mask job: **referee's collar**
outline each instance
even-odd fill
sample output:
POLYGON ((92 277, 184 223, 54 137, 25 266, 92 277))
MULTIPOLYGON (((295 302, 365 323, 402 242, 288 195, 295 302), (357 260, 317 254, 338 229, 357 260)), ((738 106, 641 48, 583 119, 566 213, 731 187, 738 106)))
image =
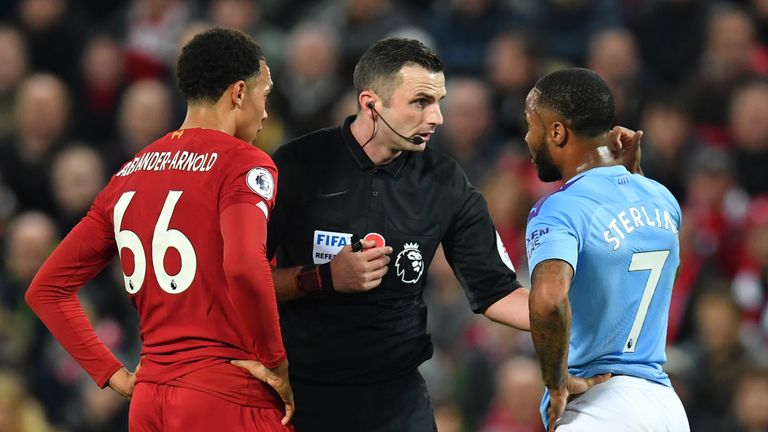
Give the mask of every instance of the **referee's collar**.
POLYGON ((361 145, 354 136, 351 131, 351 124, 355 119, 357 115, 353 115, 346 117, 341 129, 343 140, 347 148, 361 170, 366 171, 376 169, 382 170, 388 173, 393 177, 398 177, 402 172, 404 167, 412 152, 404 151, 398 157, 388 164, 378 166, 374 164, 365 152, 361 145))

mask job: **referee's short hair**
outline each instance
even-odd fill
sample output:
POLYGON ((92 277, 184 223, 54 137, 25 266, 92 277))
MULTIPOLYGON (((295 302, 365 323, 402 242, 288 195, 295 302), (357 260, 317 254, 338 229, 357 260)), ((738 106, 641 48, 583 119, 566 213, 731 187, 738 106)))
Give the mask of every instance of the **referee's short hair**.
POLYGON ((578 135, 586 137, 594 137, 611 129, 613 125, 615 114, 615 106, 614 99, 605 81, 596 73, 588 69, 578 68, 569 68, 553 72, 539 79, 535 86, 540 92, 538 104, 556 112, 564 118, 566 125, 578 135))
POLYGON ((395 87, 400 84, 400 77, 397 75, 401 68, 407 65, 418 65, 431 72, 442 72, 444 67, 439 57, 429 48, 418 40, 406 38, 393 37, 380 40, 366 50, 355 67, 353 81, 358 94, 366 90, 372 90, 382 97, 384 105, 388 104, 391 95, 395 87))
POLYGON ((227 87, 236 81, 243 80, 247 81, 257 76, 260 72, 260 60, 264 60, 263 52, 253 38, 237 30, 219 28, 215 28, 196 35, 189 43, 184 46, 177 62, 177 74, 178 86, 187 101, 191 103, 201 102, 206 103, 216 103, 227 87))

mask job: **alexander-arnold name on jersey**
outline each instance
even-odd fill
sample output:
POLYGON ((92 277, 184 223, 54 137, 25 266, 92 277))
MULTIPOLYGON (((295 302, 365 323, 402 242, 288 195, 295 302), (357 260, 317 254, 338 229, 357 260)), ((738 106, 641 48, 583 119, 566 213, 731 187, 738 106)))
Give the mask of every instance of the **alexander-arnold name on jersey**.
POLYGON ((184 151, 177 151, 175 152, 148 152, 136 157, 131 161, 125 164, 121 170, 115 175, 120 176, 126 176, 140 170, 145 171, 180 170, 180 171, 201 172, 210 171, 214 165, 218 156, 216 152, 208 153, 199 153, 184 151))

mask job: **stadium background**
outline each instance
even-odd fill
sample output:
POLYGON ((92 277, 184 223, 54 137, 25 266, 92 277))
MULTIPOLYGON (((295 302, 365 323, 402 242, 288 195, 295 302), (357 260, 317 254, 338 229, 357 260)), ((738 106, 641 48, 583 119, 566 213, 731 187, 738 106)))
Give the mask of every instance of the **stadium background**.
MULTIPOLYGON (((216 25, 235 27, 252 34, 265 50, 276 86, 269 100, 269 119, 258 143, 269 152, 288 139, 319 127, 332 126, 357 109, 350 76, 356 59, 370 43, 389 34, 416 37, 435 48, 446 63, 448 97, 442 104, 445 122, 430 144, 452 154, 465 168, 472 182, 484 192, 494 219, 523 281, 527 278, 523 238, 527 210, 553 187, 538 182, 524 144, 523 98, 538 76, 563 65, 586 66, 600 73, 617 97, 617 124, 644 129, 643 166, 647 175, 666 184, 682 203, 685 221, 681 231, 683 261, 671 306, 667 368, 688 411, 693 431, 768 431, 767 313, 768 237, 768 1, 644 0, 347 0, 330 1, 248 0, 1 0, 0 5, 0 395, 0 432, 126 431, 127 403, 111 392, 98 389, 59 346, 25 306, 22 296, 32 276, 61 237, 77 222, 110 175, 133 153, 181 123, 185 108, 174 85, 173 63, 180 46, 198 31, 216 25)), ((427 295, 436 356, 422 367, 433 397, 440 431, 524 432, 540 430, 537 409, 542 387, 529 336, 473 315, 445 260, 438 257, 430 270, 427 295)), ((140 348, 135 315, 113 267, 82 290, 80 296, 99 335, 127 365, 135 365, 140 348)))

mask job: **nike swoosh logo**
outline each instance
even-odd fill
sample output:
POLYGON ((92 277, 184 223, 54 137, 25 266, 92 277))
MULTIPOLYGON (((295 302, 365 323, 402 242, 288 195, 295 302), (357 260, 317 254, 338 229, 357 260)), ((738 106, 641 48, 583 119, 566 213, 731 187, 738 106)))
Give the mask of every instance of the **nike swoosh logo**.
POLYGON ((342 191, 330 193, 323 193, 319 191, 318 192, 318 196, 321 198, 330 198, 342 195, 348 192, 349 191, 345 190, 342 191))

